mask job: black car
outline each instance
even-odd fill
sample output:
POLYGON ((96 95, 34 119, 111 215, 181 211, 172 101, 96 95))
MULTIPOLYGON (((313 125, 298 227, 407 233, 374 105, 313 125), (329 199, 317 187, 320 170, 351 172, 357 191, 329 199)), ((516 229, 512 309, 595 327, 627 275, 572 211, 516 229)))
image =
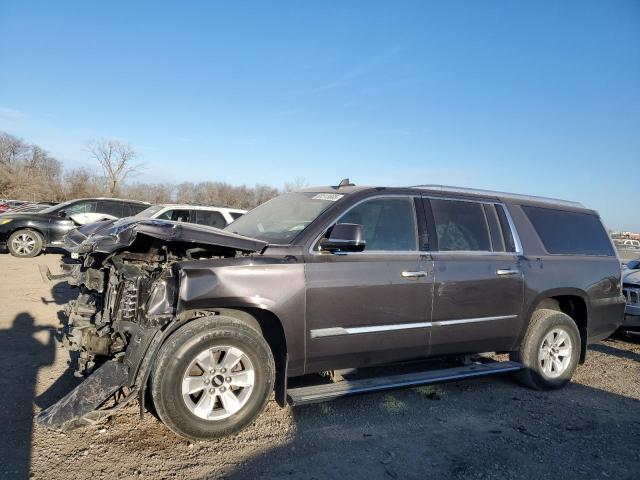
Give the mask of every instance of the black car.
POLYGON ((150 407, 171 430, 190 438, 203 439, 235 433, 259 416, 272 394, 280 405, 316 402, 358 393, 512 372, 528 387, 542 390, 559 388, 567 384, 587 353, 587 345, 609 336, 621 324, 624 310, 619 259, 597 213, 574 202, 501 193, 431 186, 401 188, 357 187, 344 180, 340 186, 312 188, 282 195, 252 210, 222 230, 199 225, 152 219, 130 218, 87 238, 76 250, 80 263, 66 266, 69 284, 79 286, 78 297, 64 308, 68 318, 65 345, 77 353, 79 375, 95 371, 71 393, 38 416, 39 423, 62 430, 93 423, 133 398, 150 407), (404 362, 405 374, 371 367, 404 362), (483 358, 481 352, 509 353, 510 361, 483 358), (447 359, 447 366, 433 366, 438 359, 447 359))
POLYGON ((58 246, 62 244, 62 238, 66 233, 80 225, 97 221, 135 215, 149 206, 146 202, 108 198, 90 198, 73 200, 47 208, 39 212, 11 213, 0 215, 0 247, 6 247, 13 256, 20 257, 33 257, 38 255, 44 248, 58 246))

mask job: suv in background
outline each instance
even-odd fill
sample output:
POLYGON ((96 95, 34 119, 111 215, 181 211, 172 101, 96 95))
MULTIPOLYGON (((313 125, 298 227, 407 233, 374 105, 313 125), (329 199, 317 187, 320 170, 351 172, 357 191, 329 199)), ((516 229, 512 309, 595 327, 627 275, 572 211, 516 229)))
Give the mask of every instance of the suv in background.
MULTIPOLYGON (((134 215, 134 219, 157 219, 199 224, 222 229, 244 214, 245 210, 211 206, 196 206, 180 204, 160 204, 153 205, 134 215)), ((61 247, 70 253, 91 235, 99 234, 103 230, 119 226, 129 220, 112 220, 97 222, 79 227, 64 236, 61 247)), ((72 252, 73 257, 77 256, 72 252)))
POLYGON ((90 198, 73 200, 49 207, 39 212, 9 213, 0 216, 0 247, 6 247, 13 256, 20 257, 33 257, 38 255, 44 248, 62 245, 63 235, 81 225, 106 219, 112 219, 134 215, 149 207, 149 203, 136 201, 111 198, 90 198))
POLYGON ((138 218, 153 218, 191 223, 210 226, 218 228, 223 228, 247 212, 245 210, 212 206, 198 206, 179 204, 157 204, 149 207, 135 216, 138 218))
POLYGON ((280 406, 323 401, 353 394, 510 372, 531 388, 543 390, 564 387, 587 354, 587 345, 607 337, 620 326, 624 310, 619 259, 597 213, 576 202, 448 187, 422 186, 402 188, 360 187, 343 180, 339 186, 312 188, 282 195, 250 211, 223 230, 159 220, 132 219, 90 237, 77 249, 81 262, 66 269, 68 283, 79 286, 79 296, 64 309, 68 316, 65 345, 78 353, 78 373, 93 373, 57 404, 39 413, 38 422, 51 428, 70 429, 109 415, 115 406, 107 399, 150 401, 159 418, 173 431, 188 438, 203 439, 231 434, 250 424, 265 407, 273 391, 280 406), (405 362, 405 374, 367 367, 405 362), (509 353, 509 361, 480 358, 481 352, 509 353))

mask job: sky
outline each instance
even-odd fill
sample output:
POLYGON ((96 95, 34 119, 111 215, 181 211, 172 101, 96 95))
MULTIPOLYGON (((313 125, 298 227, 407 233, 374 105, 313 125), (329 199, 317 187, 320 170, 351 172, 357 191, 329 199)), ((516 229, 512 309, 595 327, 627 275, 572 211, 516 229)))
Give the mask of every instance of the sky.
POLYGON ((88 140, 100 138, 128 141, 138 150, 147 169, 134 180, 149 182, 218 181, 250 185, 261 183, 278 187, 298 177, 311 185, 335 184, 347 176, 357 184, 384 185, 447 184, 577 200, 600 212, 608 228, 640 231, 636 192, 640 181, 640 0, 596 1, 360 1, 108 2, 3 0, 0 4, 0 129, 42 146, 68 167, 93 166, 84 147, 88 140))

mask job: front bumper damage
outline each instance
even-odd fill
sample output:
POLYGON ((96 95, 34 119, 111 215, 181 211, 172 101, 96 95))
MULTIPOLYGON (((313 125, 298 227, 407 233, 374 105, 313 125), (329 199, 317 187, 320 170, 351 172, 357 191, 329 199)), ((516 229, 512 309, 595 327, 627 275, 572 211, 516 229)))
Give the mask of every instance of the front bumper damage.
POLYGON ((84 426, 93 424, 112 414, 116 408, 124 406, 127 402, 117 398, 117 405, 111 408, 99 409, 109 398, 117 393, 126 384, 128 373, 128 368, 125 364, 115 361, 109 361, 97 369, 94 373, 55 404, 40 412, 36 419, 38 424, 54 430, 65 431, 84 426))
POLYGON ((38 424, 54 429, 65 431, 97 422, 135 398, 139 400, 142 414, 146 385, 156 353, 164 340, 180 323, 178 302, 180 278, 179 262, 209 259, 221 259, 254 253, 265 248, 265 243, 212 228, 166 221, 146 220, 116 225, 99 236, 90 237, 72 251, 78 254, 78 264, 63 264, 61 275, 54 275, 45 267, 40 267, 44 281, 65 280, 78 290, 78 297, 66 305, 62 331, 64 344, 69 351, 77 352, 76 376, 88 377, 58 402, 42 411, 36 418, 38 424))

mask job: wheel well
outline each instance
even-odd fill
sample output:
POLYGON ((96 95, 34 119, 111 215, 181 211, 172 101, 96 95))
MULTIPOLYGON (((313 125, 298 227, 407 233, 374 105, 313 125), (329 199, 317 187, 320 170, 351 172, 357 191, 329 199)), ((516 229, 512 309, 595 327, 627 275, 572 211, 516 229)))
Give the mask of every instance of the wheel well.
POLYGON ((584 363, 586 355, 588 330, 588 312, 586 302, 580 296, 574 295, 559 295, 543 299, 537 304, 536 309, 549 309, 559 311, 567 315, 573 319, 579 331, 581 339, 581 350, 580 363, 584 363))
POLYGON ((24 227, 18 227, 13 230, 8 234, 7 239, 12 235, 17 232, 22 230, 26 230, 35 232, 35 233, 39 234, 42 239, 43 243, 43 248, 45 245, 45 237, 44 235, 39 229, 31 227, 26 226, 24 227))
POLYGON ((255 308, 237 309, 231 309, 223 308, 213 310, 214 314, 233 317, 245 322, 260 332, 263 336, 271 349, 274 358, 276 369, 276 381, 275 388, 276 400, 283 408, 286 404, 287 353, 286 337, 280 319, 272 312, 255 308))

